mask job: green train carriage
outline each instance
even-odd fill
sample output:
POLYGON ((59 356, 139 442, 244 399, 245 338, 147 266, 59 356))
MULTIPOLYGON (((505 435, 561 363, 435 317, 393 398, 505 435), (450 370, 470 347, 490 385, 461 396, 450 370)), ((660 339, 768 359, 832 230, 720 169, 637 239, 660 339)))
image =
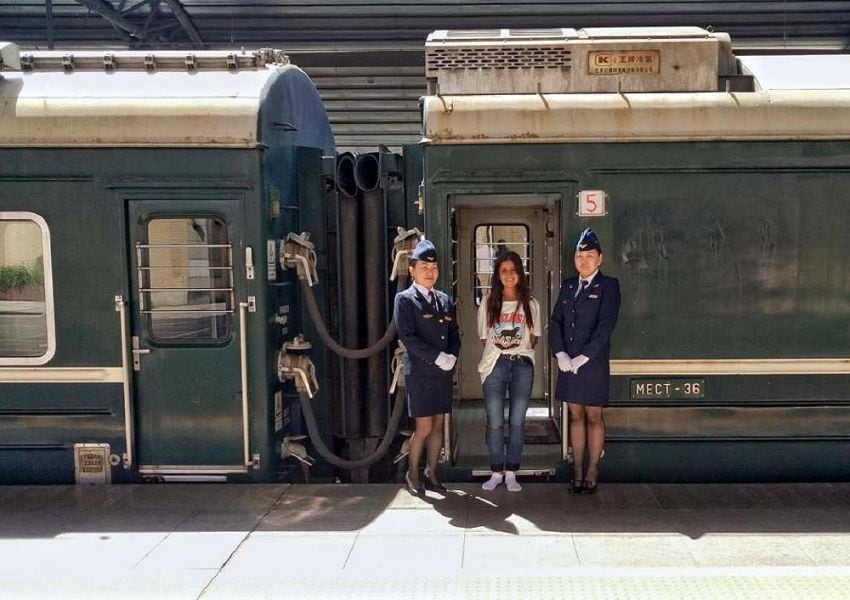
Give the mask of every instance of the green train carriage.
MULTIPOLYGON (((301 210, 300 199, 319 186, 322 155, 333 155, 333 136, 313 82, 280 52, 116 53, 38 53, 19 57, 10 45, 2 45, 4 69, 0 74, 0 331, 0 482, 134 481, 142 477, 245 481, 276 480, 281 437, 294 433, 289 408, 298 396, 278 380, 277 355, 283 342, 302 330, 295 280, 280 269, 277 243, 288 233, 324 226, 321 200, 315 210, 301 210)), ((320 236, 315 249, 324 258, 324 241, 320 236)), ((315 359, 323 378, 325 365, 320 355, 315 359)))
MULTIPOLYGON (((847 56, 735 57, 728 36, 693 28, 633 29, 442 31, 432 33, 425 48, 430 95, 424 99, 424 204, 427 235, 446 252, 441 263, 444 285, 452 287, 464 339, 447 451, 458 478, 487 472, 481 389, 476 370, 475 311, 489 283, 489 260, 502 246, 520 252, 544 312, 550 312, 562 279, 572 274, 572 244, 583 227, 592 226, 600 235, 604 250, 603 272, 620 278, 623 302, 613 344, 610 408, 606 412, 608 435, 602 470, 606 481, 749 481, 845 479, 850 469, 850 245, 850 100, 847 56)), ((553 397, 555 371, 552 360, 538 360, 535 386, 527 423, 526 474, 558 475, 571 453, 559 403, 553 397)), ((537 356, 549 358, 545 334, 537 356)))

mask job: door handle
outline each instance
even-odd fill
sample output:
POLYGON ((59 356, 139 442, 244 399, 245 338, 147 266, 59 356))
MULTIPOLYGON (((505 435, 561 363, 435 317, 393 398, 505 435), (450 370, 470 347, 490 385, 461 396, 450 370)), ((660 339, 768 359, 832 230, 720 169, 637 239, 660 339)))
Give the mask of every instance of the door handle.
POLYGON ((142 355, 150 354, 152 350, 144 348, 140 348, 140 341, 138 336, 132 336, 132 345, 131 352, 133 360, 133 371, 140 371, 141 366, 140 357, 142 355))

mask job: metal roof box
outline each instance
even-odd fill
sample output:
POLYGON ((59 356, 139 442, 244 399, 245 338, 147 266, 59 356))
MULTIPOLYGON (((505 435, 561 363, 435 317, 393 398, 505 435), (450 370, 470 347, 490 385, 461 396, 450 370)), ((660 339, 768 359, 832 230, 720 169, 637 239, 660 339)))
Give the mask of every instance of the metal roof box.
POLYGON ((21 68, 18 47, 12 43, 0 41, 0 71, 7 69, 16 70, 21 68))
POLYGON ((436 31, 429 35, 426 45, 426 70, 430 93, 444 95, 494 94, 631 92, 683 92, 716 91, 721 87, 719 77, 738 73, 728 34, 711 32, 695 27, 653 27, 649 28, 592 28, 577 30, 567 28, 436 31))

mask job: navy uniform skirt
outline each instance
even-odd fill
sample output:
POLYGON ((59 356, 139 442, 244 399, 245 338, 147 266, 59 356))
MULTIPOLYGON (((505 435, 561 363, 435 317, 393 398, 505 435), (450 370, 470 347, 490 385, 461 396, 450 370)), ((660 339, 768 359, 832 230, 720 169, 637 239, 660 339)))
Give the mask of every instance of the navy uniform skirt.
POLYGON ((406 395, 408 412, 410 417, 422 417, 450 413, 452 405, 453 381, 452 372, 440 371, 440 374, 415 372, 405 375, 406 395))
POLYGON ((608 360, 591 360, 579 369, 578 374, 559 372, 557 386, 556 397, 563 402, 588 406, 606 407, 609 402, 609 389, 610 369, 608 360))

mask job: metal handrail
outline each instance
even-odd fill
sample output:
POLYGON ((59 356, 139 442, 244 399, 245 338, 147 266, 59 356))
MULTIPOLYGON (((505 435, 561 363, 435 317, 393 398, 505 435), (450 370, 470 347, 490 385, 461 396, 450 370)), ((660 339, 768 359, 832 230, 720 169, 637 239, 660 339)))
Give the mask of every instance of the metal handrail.
POLYGON ((184 265, 170 265, 168 266, 142 266, 138 267, 138 270, 146 271, 153 270, 166 270, 189 269, 227 271, 233 271, 232 266, 216 266, 184 265))
POLYGON ((202 248, 225 249, 233 248, 231 244, 191 244, 169 243, 164 244, 137 244, 136 247, 140 249, 176 248, 202 248))
POLYGON ((114 297, 116 311, 119 313, 120 325, 122 374, 125 420, 125 440, 126 450, 124 458, 124 468, 130 468, 133 464, 133 452, 134 440, 132 395, 130 361, 128 352, 126 303, 121 295, 114 297))
POLYGON ((191 310, 169 309, 152 309, 148 310, 139 310, 140 314, 154 314, 158 313, 167 314, 232 314, 236 311, 232 309, 216 310, 191 310))
POLYGON ((232 292, 234 288, 230 287, 225 288, 140 288, 139 291, 148 293, 182 291, 189 291, 193 292, 200 291, 223 292, 232 292))
POLYGON ((247 342, 246 335, 246 321, 249 304, 246 302, 239 302, 240 331, 240 360, 241 382, 242 407, 243 427, 243 442, 244 464, 247 468, 253 464, 250 457, 249 436, 249 402, 247 342))

